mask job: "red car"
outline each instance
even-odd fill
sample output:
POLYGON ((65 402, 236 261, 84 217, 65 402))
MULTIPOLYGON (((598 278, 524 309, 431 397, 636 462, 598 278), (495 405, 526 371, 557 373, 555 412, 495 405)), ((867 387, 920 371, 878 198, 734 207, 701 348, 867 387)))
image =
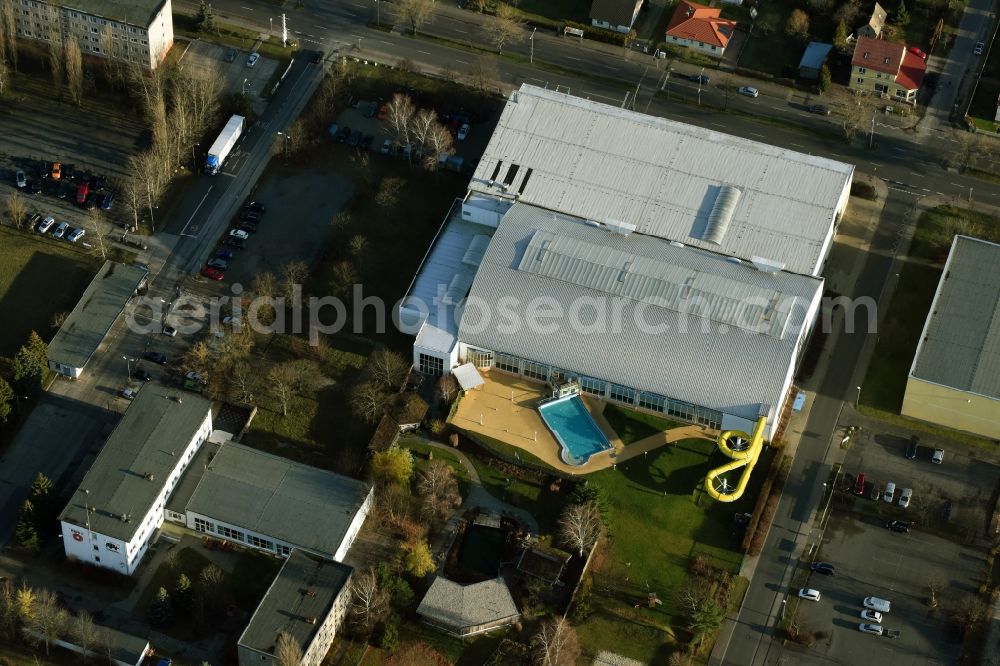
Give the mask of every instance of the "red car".
POLYGON ((201 275, 211 280, 218 281, 223 280, 224 276, 223 272, 217 269, 205 266, 201 271, 201 275))
POLYGON ((908 51, 924 60, 928 59, 927 58, 927 54, 917 47, 909 47, 908 51))
POLYGON ((80 205, 84 205, 87 199, 89 192, 89 183, 86 181, 82 181, 78 186, 76 196, 76 202, 80 205))
POLYGON ((866 479, 864 473, 859 473, 856 478, 853 490, 854 494, 859 496, 863 496, 865 492, 866 479))

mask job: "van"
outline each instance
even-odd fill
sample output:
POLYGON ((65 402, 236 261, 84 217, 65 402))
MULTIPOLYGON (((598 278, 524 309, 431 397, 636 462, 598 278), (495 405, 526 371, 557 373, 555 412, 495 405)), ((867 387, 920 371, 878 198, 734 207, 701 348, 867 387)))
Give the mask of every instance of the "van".
POLYGON ((883 613, 888 613, 891 609, 891 602, 885 599, 872 596, 868 596, 862 601, 865 608, 883 613))
POLYGON ((886 484, 883 497, 883 501, 891 504, 893 501, 896 487, 894 482, 891 481, 886 484))

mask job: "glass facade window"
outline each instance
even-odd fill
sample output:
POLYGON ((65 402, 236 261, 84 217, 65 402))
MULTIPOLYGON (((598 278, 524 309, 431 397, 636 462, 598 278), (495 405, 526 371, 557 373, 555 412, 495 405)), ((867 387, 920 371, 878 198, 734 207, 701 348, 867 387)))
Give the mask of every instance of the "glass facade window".
POLYGON ((597 396, 603 396, 605 391, 605 383, 604 381, 588 377, 582 377, 579 379, 581 388, 586 393, 597 396))
POLYGON ((635 392, 633 389, 619 385, 611 384, 609 388, 609 395, 610 399, 629 404, 634 404, 635 392))
POLYGON ((666 397, 652 393, 646 393, 644 392, 639 394, 638 406, 653 411, 661 412, 665 411, 666 397))
POLYGON ((497 354, 495 358, 495 367, 506 372, 517 374, 520 374, 520 360, 516 357, 504 354, 497 354))
POLYGON ((278 551, 280 555, 286 556, 290 555, 291 551, 291 547, 283 545, 278 545, 278 551))
POLYGON ((483 369, 489 369, 493 367, 494 363, 494 356, 493 352, 477 349, 469 348, 467 356, 467 362, 473 363, 476 368, 483 369))
POLYGON ((523 372, 524 376, 541 380, 546 381, 549 375, 549 366, 529 361, 524 363, 524 367, 523 372))
POLYGON ((440 376, 443 374, 444 362, 441 358, 422 353, 419 354, 420 372, 434 376, 440 376))
POLYGON ((214 528, 213 524, 203 519, 199 518, 195 518, 194 522, 196 531, 199 532, 214 533, 214 528))
POLYGON ((267 550, 272 551, 274 550, 274 545, 271 541, 257 537, 253 535, 247 535, 247 543, 258 548, 267 550))
POLYGON ((217 528, 219 534, 228 538, 239 541, 245 541, 245 535, 243 532, 220 525, 217 528))

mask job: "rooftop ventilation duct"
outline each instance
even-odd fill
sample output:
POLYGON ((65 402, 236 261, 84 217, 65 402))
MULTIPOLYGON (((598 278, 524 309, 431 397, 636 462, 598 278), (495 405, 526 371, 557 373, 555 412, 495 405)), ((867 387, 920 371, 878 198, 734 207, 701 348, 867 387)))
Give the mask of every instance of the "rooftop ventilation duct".
POLYGON ((720 246, 728 229, 741 195, 741 190, 733 186, 723 185, 720 190, 709 216, 704 235, 703 240, 720 246))
POLYGON ((755 268, 760 271, 766 273, 774 274, 785 269, 785 264, 767 258, 754 256, 751 261, 755 268))
POLYGON ((604 221, 604 225, 610 230, 624 236, 627 236, 634 232, 637 228, 635 224, 624 222, 608 218, 604 221))

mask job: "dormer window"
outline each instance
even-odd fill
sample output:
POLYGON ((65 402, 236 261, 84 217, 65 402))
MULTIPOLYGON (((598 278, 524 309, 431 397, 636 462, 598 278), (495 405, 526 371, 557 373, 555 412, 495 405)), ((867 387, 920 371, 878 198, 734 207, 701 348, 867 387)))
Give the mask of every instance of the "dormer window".
POLYGON ((869 53, 871 52, 865 52, 863 55, 863 59, 869 59, 871 54, 869 53))
POLYGON ((890 64, 891 59, 889 57, 885 57, 884 59, 884 63, 886 64, 890 64))

